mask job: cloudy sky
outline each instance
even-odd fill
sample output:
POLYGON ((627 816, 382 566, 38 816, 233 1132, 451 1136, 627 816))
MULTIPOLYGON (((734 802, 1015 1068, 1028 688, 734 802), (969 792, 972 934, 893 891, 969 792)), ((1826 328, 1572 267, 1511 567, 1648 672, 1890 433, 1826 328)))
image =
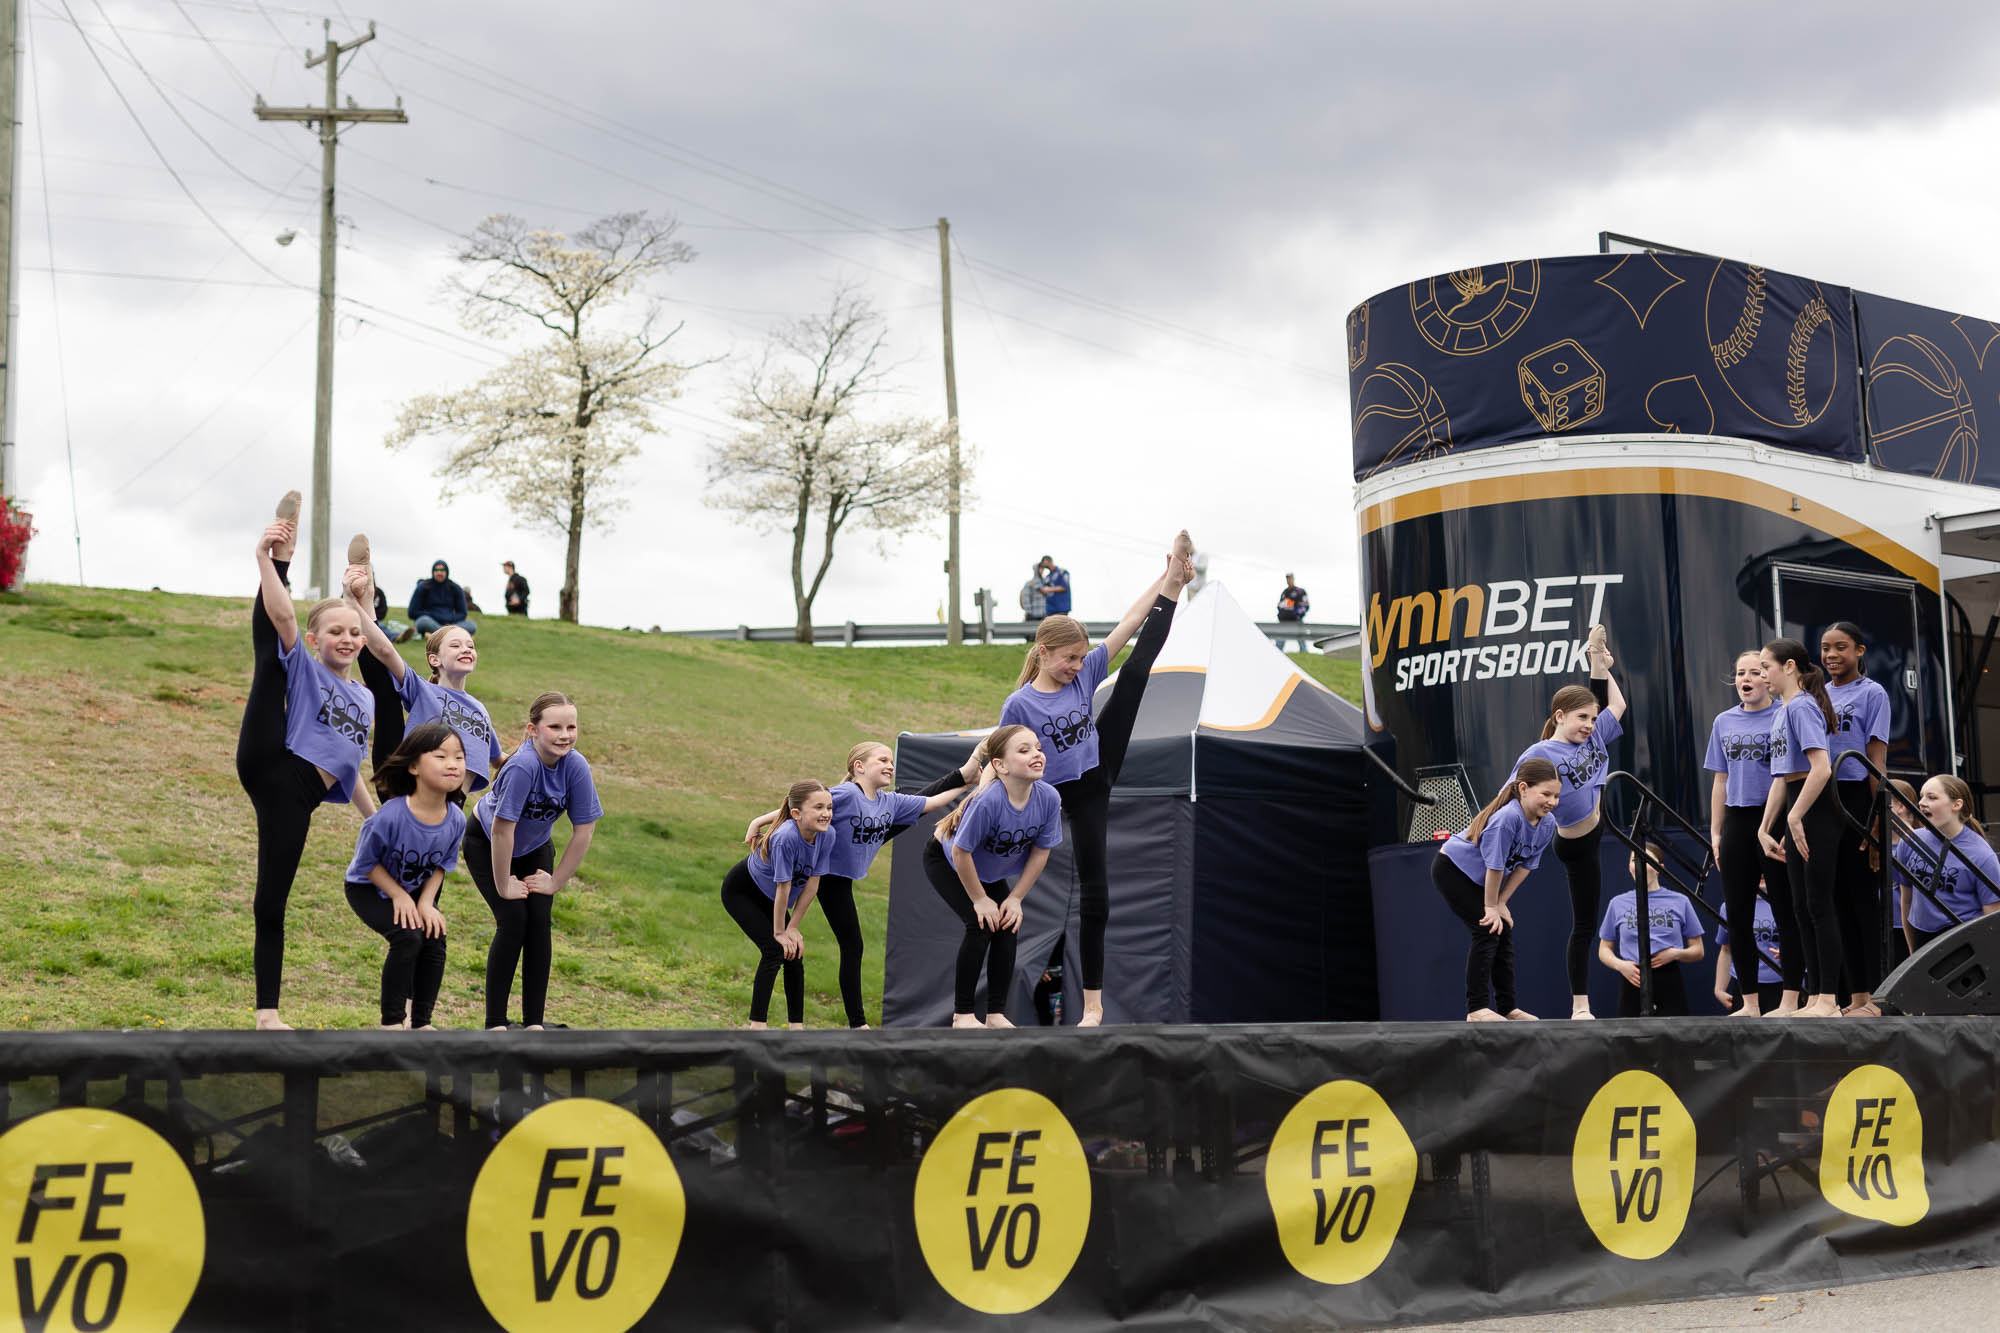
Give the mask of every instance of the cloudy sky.
MULTIPOLYGON (((465 332, 441 294, 453 238, 497 210, 560 229, 635 208, 676 215, 699 256, 658 289, 685 327, 675 346, 698 370, 620 486, 630 508, 583 547, 583 619, 674 628, 791 622, 786 537, 755 532, 701 503, 707 448, 728 431, 731 382, 780 321, 821 308, 836 282, 856 281, 886 317, 903 392, 894 410, 943 416, 935 219, 951 218, 961 427, 983 459, 964 533, 967 586, 993 586, 1005 607, 1044 550, 1072 568, 1081 614, 1113 616, 1155 572, 1169 535, 1186 524, 1245 604, 1265 615, 1288 568, 1313 592, 1316 620, 1357 615, 1343 316, 1368 295, 1452 267, 1593 250, 1599 229, 1633 233, 1956 310, 2000 316, 1991 144, 2000 141, 2000 10, 1988 5, 1737 5, 1212 3, 547 3, 341 0, 325 10, 239 0, 20 0, 27 27, 18 241, 22 271, 17 490, 38 515, 30 578, 76 581, 117 585, 229 594, 253 586, 252 542, 278 492, 310 482, 318 152, 305 128, 255 122, 252 96, 291 106, 321 98, 303 48, 377 24, 340 85, 364 107, 404 101, 410 124, 355 126, 343 141, 333 532, 369 531, 393 601, 441 555, 491 608, 507 557, 533 581, 537 614, 554 613, 563 543, 484 498, 439 502, 435 444, 391 455, 382 444, 401 401, 472 382, 506 350, 465 332)), ((880 553, 864 532, 844 538, 815 619, 932 620, 944 597, 942 520, 880 553)))

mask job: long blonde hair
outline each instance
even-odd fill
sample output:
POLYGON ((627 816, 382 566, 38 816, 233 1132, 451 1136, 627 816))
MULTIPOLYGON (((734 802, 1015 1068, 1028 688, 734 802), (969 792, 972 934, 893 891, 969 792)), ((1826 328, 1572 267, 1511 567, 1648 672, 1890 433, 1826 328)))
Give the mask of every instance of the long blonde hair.
POLYGON ((1079 643, 1089 644, 1089 636, 1082 622, 1068 615, 1057 614, 1046 617, 1039 623, 1034 641, 1027 651, 1022 671, 1016 683, 1017 687, 1028 684, 1038 675, 1045 658, 1050 652, 1079 643))
POLYGON ((803 808, 804 802, 814 793, 828 790, 818 780, 804 779, 792 784, 781 803, 783 816, 758 832, 752 841, 752 850, 766 862, 770 860, 769 842, 784 822, 790 819, 793 813, 803 808))
POLYGON ((1523 761, 1512 776, 1489 803, 1471 821, 1464 834, 1468 841, 1477 843, 1491 818, 1509 802, 1518 800, 1521 785, 1532 787, 1559 778, 1553 762, 1539 757, 1532 757, 1523 761))
MULTIPOLYGON (((463 625, 453 624, 442 626, 427 636, 423 645, 427 663, 432 656, 441 658, 439 650, 444 637, 454 629, 463 630, 463 625)), ((429 679, 431 683, 438 683, 441 678, 441 665, 431 664, 429 679)), ((468 631, 468 638, 473 638, 468 631)))
POLYGON ((885 743, 874 741, 865 741, 856 744, 849 751, 844 772, 844 781, 856 782, 855 769, 875 748, 892 749, 885 743))
MULTIPOLYGON (((1020 724, 1010 724, 995 729, 984 741, 991 759, 998 759, 1003 755, 1006 747, 1018 733, 1034 734, 1030 728, 1020 724)), ((939 829, 943 835, 948 836, 955 832, 965 811, 977 794, 976 788, 974 793, 970 794, 950 811, 940 822, 939 829)))

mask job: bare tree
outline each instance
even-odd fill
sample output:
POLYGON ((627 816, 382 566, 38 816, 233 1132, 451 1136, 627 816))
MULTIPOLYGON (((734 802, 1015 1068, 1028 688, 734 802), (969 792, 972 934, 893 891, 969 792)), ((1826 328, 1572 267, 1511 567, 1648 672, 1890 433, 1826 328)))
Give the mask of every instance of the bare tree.
POLYGON ((863 295, 845 283, 835 289, 827 312, 795 320, 774 334, 760 363, 741 378, 732 414, 743 425, 733 440, 710 447, 706 504, 735 512, 763 531, 789 531, 797 641, 811 642, 811 608, 834 559, 836 538, 850 522, 875 530, 884 544, 943 515, 951 465, 946 425, 905 415, 864 419, 860 412, 870 399, 890 392, 885 382, 895 367, 883 364, 886 333, 883 321, 863 295), (809 535, 818 527, 817 564, 807 578, 809 535))
POLYGON ((579 615, 581 539, 586 526, 602 528, 623 502, 604 492, 604 484, 657 428, 650 415, 654 405, 676 396, 689 368, 656 355, 682 326, 663 327, 660 305, 647 284, 694 258, 694 250, 674 238, 678 221, 641 212, 606 216, 569 237, 500 213, 481 222, 455 254, 462 268, 445 284, 468 330, 498 336, 536 328, 549 334, 462 391, 418 396, 405 403, 387 445, 397 450, 420 436, 439 436, 453 442, 436 474, 445 479, 445 496, 480 489, 498 494, 521 520, 565 534, 568 545, 558 615, 573 623, 579 615), (624 330, 604 327, 638 304, 637 328, 624 330))

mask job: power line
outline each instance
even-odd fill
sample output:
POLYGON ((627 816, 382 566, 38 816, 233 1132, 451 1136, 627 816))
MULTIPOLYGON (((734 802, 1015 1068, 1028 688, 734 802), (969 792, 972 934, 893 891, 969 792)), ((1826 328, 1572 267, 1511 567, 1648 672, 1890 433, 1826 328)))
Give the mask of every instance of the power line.
POLYGON ((141 273, 48 265, 22 265, 27 271, 46 272, 55 275, 169 283, 202 286, 223 286, 243 288, 298 290, 295 284, 251 280, 219 279, 197 276, 141 273))
POLYGON ((290 333, 256 369, 232 390, 195 424, 130 476, 111 493, 114 498, 123 493, 154 467, 168 458, 212 420, 219 412, 261 376, 262 372, 278 359, 313 321, 310 316, 290 333))
MULTIPOLYGON (((52 327, 58 373, 59 394, 63 417, 65 452, 72 507, 73 534, 77 565, 77 583, 82 586, 84 580, 79 508, 74 466, 73 434, 66 379, 66 362, 62 343, 59 290, 55 275, 51 272, 52 327)), ((43 187, 45 241, 53 263, 54 256, 53 231, 47 184, 47 159, 45 150, 38 55, 39 42, 32 32, 32 16, 23 13, 28 25, 30 66, 33 83, 37 144, 43 150, 39 155, 43 187)), ((8 356, 19 355, 10 344, 8 356)))

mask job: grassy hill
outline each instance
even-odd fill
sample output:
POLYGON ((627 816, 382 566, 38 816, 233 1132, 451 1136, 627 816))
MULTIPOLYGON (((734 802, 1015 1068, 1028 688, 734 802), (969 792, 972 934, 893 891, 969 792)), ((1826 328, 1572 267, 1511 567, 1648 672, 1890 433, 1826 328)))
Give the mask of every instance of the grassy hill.
MULTIPOLYGON (((0 1028, 242 1027, 250 1021, 254 833, 249 805, 235 777, 232 753, 249 675, 248 600, 34 584, 0 600, 0 718, 7 735, 0 762, 0 1028)), ((1020 646, 851 649, 707 642, 491 616, 481 626, 482 663, 471 685, 511 739, 533 695, 557 687, 580 702, 580 751, 589 758, 607 811, 579 879, 557 899, 550 1018, 577 1027, 733 1026, 744 1018, 753 953, 716 898, 721 875, 741 854, 741 827, 798 776, 835 777, 851 743, 904 730, 941 730, 991 720, 1020 667, 1020 646)), ((340 887, 360 819, 349 806, 321 809, 289 903, 283 1014, 297 1027, 373 1027, 382 945, 349 911, 340 887)), ((491 918, 462 870, 448 879, 440 906, 450 924, 450 960, 436 1021, 447 1028, 478 1025, 491 918)), ((809 1025, 839 1023, 832 939, 815 913, 806 923, 809 1025)), ((879 1008, 887 859, 858 888, 871 1014, 879 1008)), ((1351 699, 1359 693, 1356 664, 1294 659, 1351 699)))

